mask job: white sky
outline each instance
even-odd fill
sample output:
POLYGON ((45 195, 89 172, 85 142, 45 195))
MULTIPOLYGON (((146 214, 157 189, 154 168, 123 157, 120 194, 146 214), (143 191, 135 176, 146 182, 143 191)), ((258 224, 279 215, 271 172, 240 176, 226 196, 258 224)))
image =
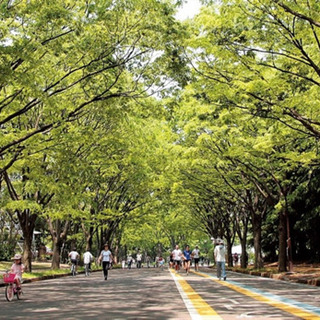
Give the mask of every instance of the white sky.
POLYGON ((201 5, 199 1, 197 0, 188 0, 187 3, 184 4, 182 8, 179 9, 175 17, 179 20, 184 20, 190 18, 191 18, 199 12, 201 5))

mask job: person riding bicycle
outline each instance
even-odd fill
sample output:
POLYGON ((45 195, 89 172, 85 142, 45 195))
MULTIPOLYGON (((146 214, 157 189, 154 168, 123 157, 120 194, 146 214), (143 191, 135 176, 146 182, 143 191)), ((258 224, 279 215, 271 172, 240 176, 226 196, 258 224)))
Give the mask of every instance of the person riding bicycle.
POLYGON ((80 255, 76 250, 76 248, 72 248, 74 249, 69 253, 68 257, 70 258, 72 264, 75 265, 75 270, 77 274, 78 259, 79 261, 80 255))
POLYGON ((22 258, 21 254, 17 254, 11 259, 15 261, 14 262, 11 268, 10 272, 16 275, 14 280, 16 284, 17 290, 21 290, 22 274, 24 271, 25 267, 22 263, 22 258))

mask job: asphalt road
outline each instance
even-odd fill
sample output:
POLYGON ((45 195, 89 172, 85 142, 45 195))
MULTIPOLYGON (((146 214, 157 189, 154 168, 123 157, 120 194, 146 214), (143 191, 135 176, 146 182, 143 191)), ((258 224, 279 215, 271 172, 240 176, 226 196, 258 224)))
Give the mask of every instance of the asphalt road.
POLYGON ((214 320, 223 319, 279 319, 283 320, 296 319, 320 319, 320 288, 234 273, 228 273, 228 281, 218 281, 212 272, 207 269, 200 270, 199 274, 192 273, 187 276, 183 271, 179 274, 154 268, 143 268, 127 270, 111 270, 108 280, 104 281, 101 273, 93 273, 90 277, 86 277, 82 274, 72 277, 67 277, 24 284, 22 300, 18 301, 6 302, 4 294, 4 288, 0 288, 0 319, 186 319, 210 319, 214 320))

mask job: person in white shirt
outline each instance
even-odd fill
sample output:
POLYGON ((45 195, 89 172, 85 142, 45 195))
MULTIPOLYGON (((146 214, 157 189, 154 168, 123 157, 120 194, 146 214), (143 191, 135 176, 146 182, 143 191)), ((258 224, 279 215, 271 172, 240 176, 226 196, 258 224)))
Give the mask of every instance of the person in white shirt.
POLYGON ((173 258, 175 269, 177 272, 180 268, 181 264, 181 260, 183 257, 182 251, 179 249, 179 245, 176 245, 175 249, 172 252, 173 258))
POLYGON ((221 275, 223 278, 223 280, 226 280, 225 260, 225 255, 226 253, 224 244, 223 240, 219 240, 219 241, 214 251, 214 255, 217 268, 217 277, 220 281, 221 279, 221 275))
POLYGON ((137 264, 137 268, 141 268, 142 259, 142 255, 139 250, 136 256, 137 264))
POLYGON ((87 250, 83 255, 83 261, 85 266, 88 265, 88 270, 91 271, 91 261, 93 261, 93 257, 94 258, 90 251, 87 250))
POLYGON ((196 246, 194 250, 192 252, 192 256, 194 260, 195 267, 195 271, 199 271, 199 265, 200 253, 200 249, 199 251, 198 246, 196 246))
POLYGON ((109 249, 108 243, 104 245, 104 250, 102 250, 98 260, 98 261, 100 264, 102 260, 102 264, 104 279, 107 280, 108 276, 108 271, 111 265, 113 258, 111 251, 109 249))
POLYGON ((76 248, 72 248, 74 249, 69 253, 68 257, 70 258, 71 262, 71 263, 75 265, 75 269, 77 273, 78 264, 78 261, 80 257, 80 255, 76 250, 76 248))

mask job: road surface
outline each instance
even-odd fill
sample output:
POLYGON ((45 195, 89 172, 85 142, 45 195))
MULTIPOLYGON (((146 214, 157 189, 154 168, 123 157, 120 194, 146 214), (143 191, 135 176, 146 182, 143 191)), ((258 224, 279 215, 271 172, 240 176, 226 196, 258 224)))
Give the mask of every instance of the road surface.
POLYGON ((0 288, 0 319, 150 319, 210 319, 214 320, 225 319, 277 319, 281 320, 302 319, 320 319, 320 288, 229 272, 227 281, 218 281, 210 269, 204 269, 198 273, 185 274, 184 272, 176 273, 167 269, 162 270, 155 268, 141 268, 143 269, 120 270, 122 269, 111 270, 108 280, 104 281, 101 273, 93 273, 90 277, 86 277, 82 274, 72 277, 67 277, 24 284, 22 300, 18 301, 6 302, 4 294, 4 288, 0 288))

